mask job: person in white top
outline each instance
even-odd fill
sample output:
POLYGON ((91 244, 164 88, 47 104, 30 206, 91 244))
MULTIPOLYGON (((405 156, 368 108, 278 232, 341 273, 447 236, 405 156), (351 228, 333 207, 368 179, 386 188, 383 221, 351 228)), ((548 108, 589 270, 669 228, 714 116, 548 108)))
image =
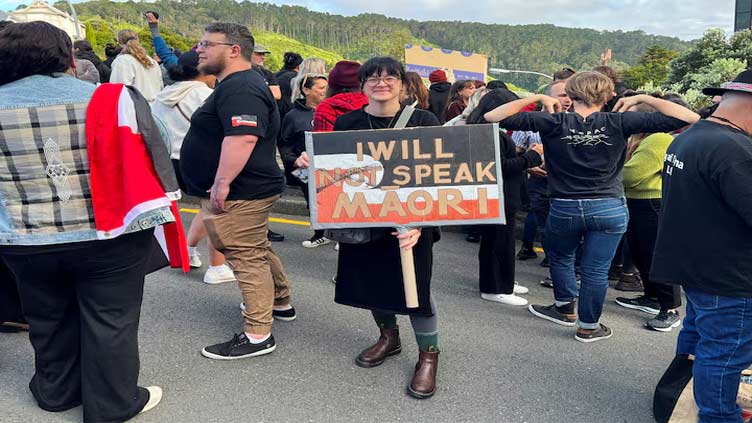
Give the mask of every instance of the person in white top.
MULTIPOLYGON (((190 127, 190 121, 193 114, 213 92, 213 88, 216 82, 216 77, 200 73, 198 69, 198 52, 190 51, 179 56, 177 65, 168 68, 169 77, 174 83, 166 87, 158 93, 152 107, 152 113, 162 136, 168 146, 175 171, 181 189, 185 190, 179 162, 181 150, 184 138, 190 127)), ((231 269, 226 265, 224 256, 213 248, 211 242, 207 242, 210 259, 210 265, 204 276, 203 281, 208 284, 216 284, 234 281, 235 277, 231 269)), ((196 268, 203 266, 197 251, 197 244, 207 236, 202 214, 198 214, 192 221, 187 236, 187 241, 191 267, 196 268)))
POLYGON ((122 48, 122 53, 112 62, 112 72, 110 78, 110 83, 121 83, 135 87, 147 100, 151 104, 163 87, 163 83, 161 70, 158 64, 150 57, 146 51, 140 44, 137 35, 135 31, 126 29, 118 32, 117 39, 122 48))

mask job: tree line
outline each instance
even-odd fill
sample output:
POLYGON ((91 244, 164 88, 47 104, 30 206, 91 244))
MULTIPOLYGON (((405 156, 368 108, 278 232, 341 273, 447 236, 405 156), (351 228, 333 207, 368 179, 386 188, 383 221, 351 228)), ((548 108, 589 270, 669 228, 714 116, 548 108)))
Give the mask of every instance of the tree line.
MULTIPOLYGON (((566 66, 578 69, 591 68, 599 63, 599 54, 608 48, 614 51, 614 67, 622 69, 638 64, 641 57, 649 47, 655 46, 681 53, 692 45, 676 38, 648 35, 641 31, 599 31, 590 29, 566 28, 549 25, 508 25, 456 22, 421 21, 392 18, 377 14, 365 14, 349 17, 311 11, 301 6, 279 6, 266 3, 238 2, 231 0, 161 0, 151 3, 97 1, 76 4, 78 15, 86 17, 99 16, 109 21, 120 21, 139 26, 143 25, 143 11, 154 10, 160 14, 165 28, 189 39, 198 39, 207 23, 217 21, 230 21, 245 24, 255 31, 278 33, 312 46, 331 51, 349 59, 364 60, 375 55, 390 55, 401 58, 405 44, 410 43, 437 46, 454 50, 470 51, 488 55, 490 67, 538 71, 550 74, 566 66)), ((545 81, 532 76, 511 75, 504 78, 518 85, 532 88, 545 81)), ((66 2, 59 2, 54 5, 64 10, 68 9, 66 2)))

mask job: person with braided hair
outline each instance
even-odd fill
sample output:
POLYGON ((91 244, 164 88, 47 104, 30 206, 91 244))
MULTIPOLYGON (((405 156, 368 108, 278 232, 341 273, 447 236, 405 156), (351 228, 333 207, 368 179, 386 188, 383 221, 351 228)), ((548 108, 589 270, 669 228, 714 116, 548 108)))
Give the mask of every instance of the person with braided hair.
POLYGON ((125 29, 118 32, 117 40, 123 50, 112 63, 112 72, 110 78, 110 83, 120 83, 135 87, 147 100, 150 104, 154 102, 157 94, 163 87, 162 73, 159 66, 149 55, 139 41, 136 32, 132 30, 125 29))

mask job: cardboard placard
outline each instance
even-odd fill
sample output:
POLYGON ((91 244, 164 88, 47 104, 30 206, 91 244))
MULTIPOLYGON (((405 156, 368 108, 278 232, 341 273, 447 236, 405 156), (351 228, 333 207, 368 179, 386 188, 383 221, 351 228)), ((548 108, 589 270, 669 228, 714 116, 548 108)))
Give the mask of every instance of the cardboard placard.
POLYGON ((355 228, 362 227, 416 227, 482 224, 505 224, 502 172, 501 173, 498 124, 451 126, 314 133, 306 133, 306 146, 309 159, 309 187, 312 228, 317 229, 355 228))

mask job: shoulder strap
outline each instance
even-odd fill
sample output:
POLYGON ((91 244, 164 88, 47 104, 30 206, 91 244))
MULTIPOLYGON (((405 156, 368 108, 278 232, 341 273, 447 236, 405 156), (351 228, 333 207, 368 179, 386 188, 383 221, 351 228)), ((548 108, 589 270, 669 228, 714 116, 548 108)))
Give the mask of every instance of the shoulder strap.
POLYGON ((415 110, 414 106, 408 105, 403 108, 403 110, 393 128, 402 129, 400 128, 405 128, 409 120, 413 114, 415 110))
POLYGON ((188 122, 190 125, 191 119, 191 117, 186 114, 182 109, 180 106, 180 102, 176 103, 176 108, 179 112, 188 122))

